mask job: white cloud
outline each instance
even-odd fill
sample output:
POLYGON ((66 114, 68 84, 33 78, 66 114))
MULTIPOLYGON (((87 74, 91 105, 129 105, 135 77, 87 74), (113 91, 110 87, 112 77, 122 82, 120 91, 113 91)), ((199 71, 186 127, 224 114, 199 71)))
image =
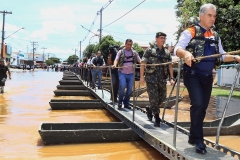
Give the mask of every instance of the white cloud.
POLYGON ((154 0, 157 2, 169 2, 173 0, 171 0, 154 0))
POLYGON ((92 0, 92 2, 103 3, 107 3, 107 1, 105 0, 92 0))
POLYGON ((45 30, 37 30, 33 32, 30 36, 30 37, 35 39, 39 38, 43 40, 48 40, 47 34, 43 31, 45 30))
POLYGON ((41 15, 41 19, 43 20, 42 24, 42 28, 33 32, 31 35, 32 38, 39 38, 43 40, 47 40, 48 39, 48 35, 53 34, 64 34, 75 33, 76 31, 76 26, 74 23, 75 16, 72 10, 67 6, 60 6, 62 7, 50 8, 42 9, 40 13, 41 15))
POLYGON ((128 31, 129 31, 133 33, 146 33, 147 29, 142 25, 144 24, 126 24, 124 28, 128 31))

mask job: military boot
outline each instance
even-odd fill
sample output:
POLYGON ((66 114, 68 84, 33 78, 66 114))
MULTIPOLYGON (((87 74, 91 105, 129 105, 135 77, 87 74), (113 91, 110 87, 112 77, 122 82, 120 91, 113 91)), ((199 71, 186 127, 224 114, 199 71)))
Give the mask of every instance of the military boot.
POLYGON ((153 116, 152 113, 152 112, 149 106, 146 106, 147 116, 150 121, 152 121, 153 116))
POLYGON ((155 114, 154 116, 155 120, 154 125, 156 127, 160 127, 160 121, 159 114, 155 114))

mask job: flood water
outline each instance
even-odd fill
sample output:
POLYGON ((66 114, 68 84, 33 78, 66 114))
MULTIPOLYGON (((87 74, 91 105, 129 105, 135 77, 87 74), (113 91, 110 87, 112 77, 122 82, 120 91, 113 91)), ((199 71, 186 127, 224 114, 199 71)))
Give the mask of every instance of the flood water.
MULTIPOLYGON (((33 72, 29 71, 13 70, 12 75, 12 80, 6 81, 5 93, 0 95, 0 159, 10 158, 23 159, 41 158, 52 159, 108 159, 112 160, 123 159, 121 160, 130 159, 142 160, 151 159, 149 160, 156 159, 165 160, 166 158, 148 144, 143 141, 114 143, 103 143, 81 144, 62 145, 44 146, 38 133, 38 130, 41 123, 46 122, 113 122, 118 120, 106 110, 89 110, 51 111, 48 103, 52 98, 79 99, 79 97, 55 97, 53 92, 58 84, 58 81, 62 79, 62 73, 58 72, 54 72, 38 69, 33 72)), ((81 97, 81 99, 92 99, 92 97, 81 97)))

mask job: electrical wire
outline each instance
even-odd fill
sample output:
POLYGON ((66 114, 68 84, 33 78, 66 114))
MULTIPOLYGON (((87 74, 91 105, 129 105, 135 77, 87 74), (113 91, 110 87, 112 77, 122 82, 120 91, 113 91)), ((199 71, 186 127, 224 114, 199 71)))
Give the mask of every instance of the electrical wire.
MULTIPOLYGON (((87 29, 88 31, 86 35, 81 42, 84 42, 89 35, 95 23, 98 16, 98 13, 97 13, 89 29, 87 29)), ((81 25, 85 30, 86 28, 81 25)))
POLYGON ((142 35, 140 36, 145 35, 155 35, 157 33, 152 33, 142 34, 128 33, 119 32, 111 31, 103 29, 103 30, 107 32, 108 31, 109 32, 121 34, 135 35, 142 35))
POLYGON ((124 39, 114 35, 106 31, 105 32, 112 36, 124 41, 124 39))
MULTIPOLYGON (((99 14, 99 10, 96 15, 92 24, 89 29, 86 28, 81 25, 82 27, 83 28, 87 30, 88 31, 86 35, 81 42, 84 42, 91 32, 92 33, 95 35, 97 35, 97 34, 92 32, 92 29, 99 14)), ((102 11, 108 7, 113 1, 114 0, 109 0, 101 9, 102 11)))
MULTIPOLYGON (((104 29, 105 32, 112 36, 125 41, 125 39, 124 39, 112 34, 112 33, 105 30, 104 29)), ((150 41, 138 39, 134 39, 134 41, 140 41, 148 43, 150 41)))
POLYGON ((103 8, 102 6, 102 10, 106 9, 111 3, 112 1, 113 3, 113 0, 109 0, 109 1, 103 8))
POLYGON ((122 18, 135 9, 139 6, 144 2, 147 0, 144 0, 141 2, 129 11, 117 19, 107 25, 106 24, 103 28, 107 27, 114 23, 122 18))

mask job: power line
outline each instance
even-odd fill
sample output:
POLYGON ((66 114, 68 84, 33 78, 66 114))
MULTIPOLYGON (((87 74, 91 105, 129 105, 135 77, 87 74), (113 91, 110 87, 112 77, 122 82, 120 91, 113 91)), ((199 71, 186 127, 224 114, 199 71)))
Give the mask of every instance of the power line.
MULTIPOLYGON (((87 29, 88 31, 86 35, 81 42, 85 41, 92 29, 92 28, 94 25, 98 16, 98 13, 97 13, 89 29, 87 29)), ((82 26, 85 30, 86 28, 82 26)))
POLYGON ((110 33, 106 31, 104 32, 106 32, 110 35, 124 41, 124 39, 111 34, 112 33, 110 33))
MULTIPOLYGON (((111 32, 107 32, 108 34, 112 36, 121 40, 125 41, 125 39, 119 37, 110 33, 111 32)), ((150 41, 138 39, 134 39, 134 41, 140 41, 148 43, 150 41)), ((106 30, 105 31, 106 33, 106 30)))
MULTIPOLYGON (((11 18, 18 28, 22 28, 23 27, 20 22, 14 14, 11 16, 10 15, 11 18)), ((29 38, 30 38, 28 34, 26 32, 26 27, 24 31, 23 29, 23 33, 29 38)), ((0 3, 1 5, 6 8, 10 8, 8 7, 1 2, 0 3)), ((20 33, 21 33, 21 32, 20 31, 20 33)))
POLYGON ((109 0, 107 4, 101 8, 103 9, 103 10, 107 8, 111 3, 112 1, 113 3, 113 0, 109 0))
POLYGON ((128 33, 119 32, 111 31, 103 29, 103 30, 107 32, 107 31, 110 32, 120 34, 134 35, 153 35, 157 33, 154 33, 142 34, 128 33))
POLYGON ((99 35, 95 33, 88 29, 82 25, 81 24, 82 28, 83 28, 88 31, 89 31, 90 34, 90 32, 97 36, 99 35))
POLYGON ((142 3, 146 1, 147 0, 144 0, 141 2, 136 6, 126 13, 117 19, 107 25, 102 28, 104 28, 116 22, 117 21, 122 18, 129 13, 142 4, 142 3))
MULTIPOLYGON (((98 15, 102 15, 102 13, 101 12, 109 6, 113 1, 114 0, 110 0, 103 6, 102 6, 101 10, 97 12, 96 16, 95 16, 94 20, 89 29, 86 28, 81 25, 82 27, 83 28, 87 30, 88 32, 81 42, 84 42, 89 35, 90 32, 94 34, 94 35, 98 35, 92 32, 92 27, 93 27, 98 16, 98 15)), ((101 28, 100 31, 101 32, 101 28)), ((101 33, 99 34, 101 35, 101 33)))

